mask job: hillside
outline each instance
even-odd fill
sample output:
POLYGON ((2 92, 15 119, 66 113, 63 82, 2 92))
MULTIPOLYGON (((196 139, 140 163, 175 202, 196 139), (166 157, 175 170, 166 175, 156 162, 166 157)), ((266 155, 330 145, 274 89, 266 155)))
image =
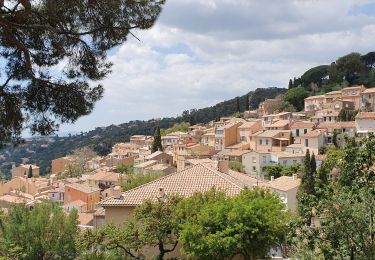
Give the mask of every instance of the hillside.
POLYGON ((283 88, 259 88, 242 96, 231 99, 217 104, 213 106, 199 109, 193 109, 184 111, 181 116, 174 118, 163 118, 159 120, 138 121, 132 121, 118 125, 112 125, 105 127, 98 127, 91 131, 66 137, 55 136, 51 137, 35 138, 28 140, 23 144, 16 147, 10 144, 3 148, 0 152, 0 169, 5 177, 9 177, 12 161, 18 164, 22 162, 22 158, 28 158, 30 163, 35 163, 41 167, 41 174, 45 174, 49 172, 52 159, 64 156, 79 147, 86 146, 91 146, 99 155, 105 155, 109 153, 114 143, 129 141, 130 136, 138 134, 152 135, 156 127, 165 128, 171 127, 176 123, 184 122, 201 123, 206 123, 219 117, 231 115, 237 111, 237 100, 238 98, 241 111, 247 110, 247 101, 249 98, 250 109, 254 109, 266 98, 273 98, 283 93, 287 90, 283 88))

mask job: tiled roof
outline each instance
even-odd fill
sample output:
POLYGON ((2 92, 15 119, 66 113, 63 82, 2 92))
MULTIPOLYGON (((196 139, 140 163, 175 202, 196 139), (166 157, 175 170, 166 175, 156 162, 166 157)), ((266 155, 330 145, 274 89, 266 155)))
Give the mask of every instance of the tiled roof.
POLYGON ((294 121, 291 125, 291 129, 308 128, 313 128, 315 124, 313 122, 305 121, 294 121))
POLYGON ((91 193, 96 192, 101 190, 98 188, 91 187, 86 185, 75 183, 71 183, 73 184, 67 184, 65 187, 65 193, 67 190, 67 188, 72 188, 79 191, 86 193, 91 193))
POLYGON ((320 95, 316 96, 312 96, 305 98, 305 100, 316 99, 323 99, 326 97, 323 95, 320 95))
POLYGON ((368 119, 375 118, 375 112, 359 112, 356 116, 355 118, 358 119, 363 119, 370 118, 368 119))
POLYGON ((280 133, 291 133, 291 131, 285 130, 267 130, 263 132, 256 135, 258 137, 267 138, 271 138, 276 136, 280 133))
POLYGON ((286 147, 288 148, 300 148, 305 147, 301 144, 299 143, 295 143, 294 144, 290 144, 290 145, 286 147))
POLYGON ((267 127, 283 127, 287 126, 290 122, 289 120, 279 120, 274 123, 270 125, 266 126, 267 127))
POLYGON ((225 149, 221 151, 216 155, 231 156, 241 156, 246 153, 250 151, 248 150, 232 149, 225 149))
POLYGON ((355 86, 343 88, 342 90, 350 90, 361 89, 365 87, 362 85, 358 85, 360 86, 355 86))
POLYGON ((134 164, 134 168, 139 168, 141 169, 146 168, 153 165, 159 163, 155 160, 148 160, 150 161, 146 161, 142 163, 135 165, 134 164))
POLYGON ((325 122, 321 123, 317 126, 317 128, 322 129, 331 129, 348 128, 355 128, 355 121, 346 121, 348 122, 343 122, 329 123, 325 122))
POLYGON ((145 159, 147 160, 151 160, 156 157, 164 153, 161 151, 157 151, 151 154, 146 156, 145 159))
POLYGON ((201 164, 198 164, 181 171, 162 177, 156 180, 125 192, 120 197, 111 197, 101 201, 100 206, 135 206, 141 204, 144 200, 151 199, 157 199, 160 195, 160 188, 167 194, 178 194, 185 197, 191 196, 196 192, 205 192, 214 187, 225 192, 227 195, 232 196, 239 194, 242 189, 245 185, 241 182, 230 176, 208 167, 201 164))
POLYGON ((276 189, 282 191, 287 191, 295 188, 299 186, 301 181, 298 178, 289 176, 282 176, 269 182, 269 187, 273 189, 276 189))
POLYGON ((231 170, 229 170, 228 174, 232 177, 240 181, 246 186, 249 188, 251 188, 258 185, 259 186, 264 183, 264 182, 248 175, 243 173, 231 170))
POLYGON ((324 129, 316 129, 314 130, 313 130, 309 132, 302 136, 302 137, 307 138, 312 138, 317 137, 321 135, 325 132, 327 131, 324 129))
POLYGON ((79 213, 77 214, 78 216, 78 220, 80 225, 88 225, 92 224, 93 219, 94 217, 92 213, 79 213))
POLYGON ((283 151, 279 151, 281 152, 271 152, 271 154, 275 155, 279 158, 289 158, 304 157, 305 155, 301 153, 294 153, 283 151))
POLYGON ((239 125, 239 129, 245 129, 250 128, 254 125, 258 123, 258 121, 249 121, 251 122, 247 122, 243 123, 240 127, 239 125))
POLYGON ((363 91, 362 93, 364 94, 371 93, 375 93, 375 87, 371 88, 369 88, 363 91))
POLYGON ((341 90, 337 90, 339 91, 332 91, 324 94, 327 95, 332 95, 341 94, 342 93, 341 90))

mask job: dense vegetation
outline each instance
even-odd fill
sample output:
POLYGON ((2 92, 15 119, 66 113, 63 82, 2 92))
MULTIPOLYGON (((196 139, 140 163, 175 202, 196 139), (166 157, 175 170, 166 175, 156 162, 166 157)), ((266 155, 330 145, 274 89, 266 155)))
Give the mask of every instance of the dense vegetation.
MULTIPOLYGON (((190 122, 193 118, 196 123, 205 123, 217 119, 218 117, 231 115, 237 111, 237 98, 233 99, 219 103, 211 107, 199 109, 193 109, 189 111, 184 111, 181 116, 174 118, 163 118, 159 120, 154 119, 146 121, 142 121, 138 120, 118 125, 111 125, 107 127, 99 127, 86 133, 64 137, 55 136, 53 137, 37 138, 25 141, 26 143, 15 147, 11 144, 9 144, 1 150, 0 159, 0 169, 6 177, 10 175, 11 162, 18 164, 22 162, 22 158, 28 158, 30 163, 35 163, 41 167, 41 173, 46 175, 50 170, 51 160, 68 154, 77 148, 86 146, 90 147, 100 155, 104 155, 108 154, 115 143, 129 141, 130 136, 138 134, 153 135, 157 126, 164 130, 172 127, 179 123, 186 122, 190 122)), ((248 106, 247 102, 249 98, 251 108, 257 107, 265 98, 273 98, 287 90, 280 88, 268 88, 266 89, 257 89, 245 95, 238 97, 241 111, 244 111, 248 106)), ((177 126, 176 130, 181 130, 177 126)))
POLYGON ((329 65, 322 65, 314 67, 308 70, 300 77, 289 80, 288 89, 287 93, 283 96, 284 100, 291 104, 298 110, 303 110, 303 99, 309 96, 323 94, 331 91, 338 90, 348 86, 359 85, 363 85, 367 87, 375 87, 375 52, 370 52, 362 56, 360 53, 351 53, 339 58, 334 62, 329 65))

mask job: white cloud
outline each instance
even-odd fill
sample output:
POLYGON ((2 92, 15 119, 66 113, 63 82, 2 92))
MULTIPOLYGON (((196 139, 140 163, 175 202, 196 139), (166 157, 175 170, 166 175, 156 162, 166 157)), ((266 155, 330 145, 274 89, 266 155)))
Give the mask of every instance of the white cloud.
POLYGON ((133 120, 176 115, 187 109, 202 107, 243 94, 258 87, 267 87, 271 86, 286 87, 289 78, 301 75, 304 71, 313 66, 330 63, 340 56, 353 52, 367 53, 372 50, 375 37, 375 16, 360 14, 350 15, 352 9, 367 3, 368 1, 317 0, 313 1, 278 1, 218 0, 214 1, 192 0, 169 0, 157 24, 148 31, 137 31, 136 35, 140 38, 141 42, 131 38, 110 57, 114 65, 112 74, 104 80, 105 94, 92 114, 81 119, 74 126, 64 126, 63 130, 86 130, 101 126, 133 120))

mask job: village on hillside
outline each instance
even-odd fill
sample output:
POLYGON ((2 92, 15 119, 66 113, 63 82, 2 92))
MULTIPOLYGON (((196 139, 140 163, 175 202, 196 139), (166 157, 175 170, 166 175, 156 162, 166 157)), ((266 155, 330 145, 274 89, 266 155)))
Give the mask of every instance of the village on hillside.
MULTIPOLYGON (((40 177, 38 165, 24 164, 12 167, 12 180, 0 182, 0 207, 5 214, 13 204, 23 204, 32 209, 37 204, 49 201, 59 204, 66 215, 76 209, 80 229, 96 230, 107 223, 121 225, 124 220, 132 218, 133 210, 147 200, 162 200, 176 194, 187 198, 198 192, 206 193, 213 189, 221 190, 229 197, 237 196, 245 189, 267 189, 277 194, 290 212, 298 213, 298 193, 301 183, 299 170, 303 168, 307 154, 314 156, 316 167, 320 167, 327 157, 326 153, 331 149, 343 148, 348 136, 358 141, 375 132, 375 88, 366 88, 362 86, 353 86, 321 95, 306 97, 304 111, 298 112, 277 111, 279 99, 267 99, 260 103, 258 109, 230 117, 222 117, 207 124, 185 125, 186 131, 174 131, 180 127, 164 130, 156 129, 154 136, 140 135, 133 135, 128 142, 115 144, 107 156, 98 156, 91 150, 85 147, 63 157, 54 159, 51 164, 51 174, 40 177)), ((338 180, 338 171, 333 169, 328 174, 328 181, 338 180)), ((312 227, 320 226, 320 219, 312 216, 309 222, 312 227)), ((180 257, 180 250, 168 253, 168 257, 180 257)), ((286 255, 279 248, 272 255, 286 255)), ((156 250, 150 250, 150 256, 156 253, 156 250)))
MULTIPOLYGON (((345 143, 345 135, 360 139, 375 131, 375 88, 366 89, 362 86, 354 86, 320 95, 306 98, 304 112, 286 112, 273 110, 281 100, 275 99, 268 99, 261 103, 256 111, 245 111, 243 118, 235 117, 222 117, 219 121, 189 126, 187 132, 171 132, 161 137, 162 150, 151 152, 155 137, 142 135, 131 136, 129 143, 118 143, 113 146, 111 153, 104 157, 95 156, 81 162, 83 173, 76 175, 72 174, 72 168, 78 167, 76 159, 70 155, 52 160, 51 173, 48 177, 39 176, 39 169, 37 165, 22 164, 12 168, 12 180, 0 183, 0 206, 6 211, 9 206, 16 203, 26 203, 30 208, 36 203, 48 200, 60 203, 65 212, 70 212, 73 208, 78 211, 80 226, 86 228, 96 228, 107 222, 120 223, 127 214, 144 200, 174 193, 187 197, 197 191, 205 192, 215 187, 224 191, 230 196, 236 194, 245 187, 251 189, 256 186, 270 189, 278 193, 291 211, 296 212, 296 195, 301 180, 294 174, 287 176, 271 176, 267 171, 267 166, 278 165, 285 168, 295 165, 302 165, 307 151, 315 156, 318 167, 325 160, 327 147, 342 147, 345 143), (130 177, 155 173, 160 178, 125 191, 121 187, 128 182, 130 177), (130 169, 122 172, 120 168, 130 169)), ((337 178, 333 172, 329 178, 337 178)))

